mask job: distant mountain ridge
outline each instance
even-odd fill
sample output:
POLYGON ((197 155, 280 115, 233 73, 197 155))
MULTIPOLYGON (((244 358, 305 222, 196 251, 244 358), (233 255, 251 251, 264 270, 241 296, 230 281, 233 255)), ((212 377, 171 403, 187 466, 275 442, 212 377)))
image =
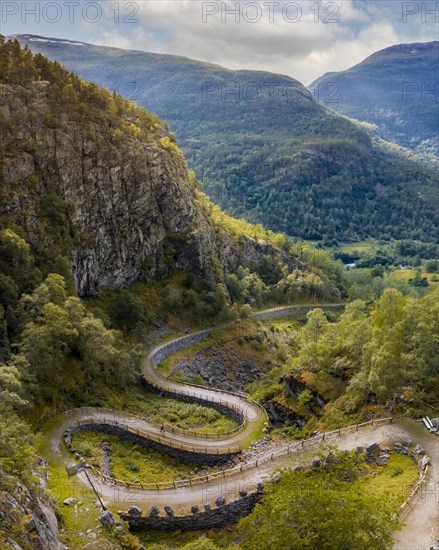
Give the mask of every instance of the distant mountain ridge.
POLYGON ((314 100, 311 93, 299 82, 291 77, 258 71, 234 71, 215 65, 175 56, 117 49, 60 39, 21 35, 16 38, 33 50, 61 63, 84 78, 105 86, 135 101, 168 122, 189 164, 211 198, 231 214, 291 235, 318 240, 324 237, 351 240, 372 236, 383 238, 410 238, 429 240, 435 239, 434 175, 410 160, 401 160, 400 156, 373 146, 368 133, 347 118, 325 108, 314 100))
POLYGON ((415 151, 438 155, 439 111, 439 41, 424 43, 400 44, 378 51, 346 71, 327 73, 313 82, 309 87, 316 99, 326 106, 350 117, 377 125, 383 137, 415 151))

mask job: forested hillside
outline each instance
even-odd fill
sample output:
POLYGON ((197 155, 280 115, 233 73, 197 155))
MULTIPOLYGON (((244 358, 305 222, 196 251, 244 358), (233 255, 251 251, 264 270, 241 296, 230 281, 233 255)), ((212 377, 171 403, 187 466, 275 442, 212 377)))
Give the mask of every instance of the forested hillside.
POLYGON ((327 73, 313 82, 309 87, 315 98, 327 107, 350 117, 376 125, 384 138, 421 153, 439 155, 438 142, 438 120, 437 111, 439 88, 437 65, 439 60, 439 42, 434 42, 395 45, 375 53, 357 65, 345 71, 327 73))
MULTIPOLYGON (((169 122, 188 161, 211 199, 231 214, 255 223, 262 223, 271 229, 307 239, 336 238, 340 240, 355 240, 371 236, 381 238, 435 240, 436 196, 435 188, 438 179, 433 170, 400 152, 372 143, 367 133, 348 119, 328 110, 313 100, 311 93, 295 79, 286 76, 254 71, 232 71, 218 66, 179 57, 118 49, 24 35, 17 38, 35 51, 57 60, 87 79, 116 90, 169 122)), ((429 104, 424 107, 431 113, 429 104)))

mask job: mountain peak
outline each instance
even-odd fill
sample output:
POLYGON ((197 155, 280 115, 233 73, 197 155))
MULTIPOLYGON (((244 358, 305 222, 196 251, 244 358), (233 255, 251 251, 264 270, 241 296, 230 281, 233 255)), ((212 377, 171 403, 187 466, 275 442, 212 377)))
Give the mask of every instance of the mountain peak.
POLYGON ((380 130, 384 138, 421 153, 438 154, 437 123, 438 79, 439 41, 422 43, 398 44, 381 50, 371 55, 358 64, 344 71, 325 74, 310 85, 317 99, 336 111, 353 118, 376 125, 380 130))

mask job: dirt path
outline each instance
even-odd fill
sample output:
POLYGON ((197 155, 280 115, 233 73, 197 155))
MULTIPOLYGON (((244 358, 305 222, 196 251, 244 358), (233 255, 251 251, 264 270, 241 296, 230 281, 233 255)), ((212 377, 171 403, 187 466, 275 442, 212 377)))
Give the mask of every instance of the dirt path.
MULTIPOLYGON (((374 443, 388 444, 407 436, 424 447, 431 460, 428 484, 414 499, 401 518, 405 525, 395 538, 395 550, 428 550, 439 537, 439 437, 427 433, 419 423, 408 421, 363 428, 333 437, 327 441, 318 441, 310 448, 300 449, 250 468, 230 472, 222 478, 218 478, 194 485, 157 490, 137 489, 111 485, 95 478, 96 486, 105 503, 119 510, 125 510, 134 504, 146 511, 154 504, 162 508, 166 505, 171 506, 177 515, 189 514, 191 506, 195 504, 202 506, 205 502, 213 503, 218 496, 224 496, 228 502, 238 499, 240 490, 254 491, 257 483, 269 477, 279 467, 307 464, 318 451, 328 444, 336 444, 340 449, 348 450, 374 443)), ((169 432, 161 433, 160 427, 145 420, 120 412, 99 410, 90 408, 80 413, 84 419, 93 422, 126 424, 132 430, 148 434, 153 438, 160 438, 161 442, 168 445, 190 447, 197 452, 214 453, 218 450, 237 446, 244 448, 255 438, 259 437, 261 426, 267 418, 261 407, 244 396, 209 388, 190 386, 174 382, 157 373, 156 365, 164 355, 192 344, 194 337, 206 337, 208 330, 195 333, 177 338, 154 347, 145 358, 143 372, 148 381, 156 387, 178 394, 189 394, 205 401, 214 401, 241 411, 246 421, 244 428, 235 434, 212 438, 169 432)), ((59 456, 63 430, 70 424, 67 415, 64 423, 47 436, 59 456)), ((291 313, 291 307, 267 310, 256 314, 255 318, 283 317, 291 313)), ((77 479, 88 485, 85 474, 80 472, 77 479)), ((301 307, 299 312, 304 312, 319 306, 301 307)))
POLYGON ((418 443, 423 447, 430 458, 429 476, 427 482, 420 492, 415 495, 408 508, 404 510, 401 516, 401 520, 404 524, 402 530, 396 533, 395 538, 394 550, 429 550, 435 543, 439 544, 439 437, 428 433, 422 424, 414 422, 404 422, 403 427, 405 432, 410 436, 414 443, 418 443))

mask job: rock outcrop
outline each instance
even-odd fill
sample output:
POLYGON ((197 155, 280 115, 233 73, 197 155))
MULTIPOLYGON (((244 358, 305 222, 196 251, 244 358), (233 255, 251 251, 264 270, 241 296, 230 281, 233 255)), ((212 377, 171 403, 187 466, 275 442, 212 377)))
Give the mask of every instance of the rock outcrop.
POLYGON ((3 525, 8 527, 7 531, 9 535, 8 542, 11 548, 22 548, 22 546, 36 548, 43 548, 47 550, 65 550, 67 547, 60 543, 59 538, 58 523, 53 509, 45 497, 31 494, 27 487, 21 483, 17 483, 13 490, 0 492, 0 533, 3 525))
POLYGON ((60 113, 59 98, 55 99, 53 83, 41 80, 29 83, 25 86, 0 83, 0 119, 2 123, 2 169, 1 214, 15 221, 34 240, 47 240, 41 218, 42 201, 46 201, 52 217, 60 216, 54 205, 47 202, 61 202, 66 219, 62 230, 66 235, 64 242, 71 241, 69 253, 73 264, 77 289, 81 296, 92 296, 105 289, 124 287, 137 280, 148 280, 169 275, 175 267, 197 274, 210 274, 218 265, 232 271, 245 259, 250 262, 258 259, 264 254, 280 254, 270 244, 245 237, 233 242, 228 233, 212 223, 206 210, 197 199, 195 185, 190 181, 184 158, 157 119, 141 110, 148 123, 139 119, 140 108, 124 106, 114 118, 107 113, 115 100, 107 97, 106 109, 87 117, 68 106, 60 113))

